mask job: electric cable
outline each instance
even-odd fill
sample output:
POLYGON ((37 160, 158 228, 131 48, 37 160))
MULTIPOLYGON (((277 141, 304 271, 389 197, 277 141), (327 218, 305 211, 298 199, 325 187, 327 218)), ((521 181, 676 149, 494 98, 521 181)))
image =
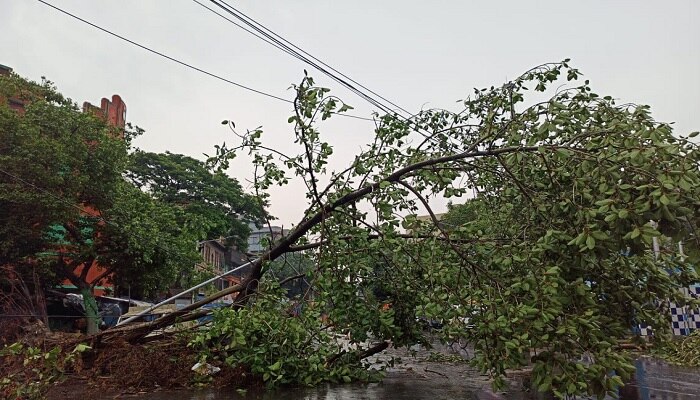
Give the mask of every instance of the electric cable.
POLYGON ((204 5, 199 0, 192 0, 196 3, 256 37, 313 67, 379 109, 386 114, 393 115, 413 126, 416 132, 431 142, 437 140, 427 131, 419 127, 417 123, 410 121, 412 113, 390 101, 315 57, 265 26, 230 5, 223 0, 208 0, 212 3, 250 28, 250 29, 246 28, 204 5), (361 87, 409 115, 408 117, 399 113, 356 87, 347 81, 352 82, 361 87), (329 71, 328 69, 336 72, 339 76, 329 71), (251 32, 251 29, 258 33, 251 32))
MULTIPOLYGON (((209 0, 214 4, 226 12, 263 36, 266 43, 274 42, 274 47, 282 50, 286 53, 313 67, 337 82, 382 111, 387 114, 398 114, 394 110, 363 92, 341 77, 338 76, 304 55, 308 53, 300 49, 279 35, 260 24, 256 21, 248 17, 223 1, 209 0), (303 54, 296 50, 295 48, 300 50, 303 54)), ((244 29, 249 33, 254 34, 247 29, 244 29)), ((240 27, 239 23, 234 25, 240 27)), ((253 35, 260 38, 257 34, 253 35)))
MULTIPOLYGON (((209 0, 221 8, 228 7, 231 12, 236 13, 241 17, 251 22, 293 48, 307 56, 321 65, 338 74, 349 81, 364 89, 378 97, 394 107, 410 115, 412 113, 360 83, 319 59, 283 37, 229 4, 222 0, 217 1, 209 0)), ((286 49, 282 48, 271 41, 259 36, 248 29, 238 24, 201 3, 199 0, 193 0, 194 2, 225 19, 242 29, 268 43, 289 53, 286 49)), ((315 63, 311 63, 307 60, 302 60, 315 67, 315 63)))
MULTIPOLYGON (((36 0, 39 2, 51 8, 114 37, 168 60, 200 73, 204 74, 229 84, 251 92, 293 105, 293 101, 244 85, 203 69, 186 62, 180 60, 144 45, 97 25, 74 14, 60 8, 44 0, 36 0)), ((358 119, 370 121, 374 121, 374 119, 342 113, 337 115, 358 119)))

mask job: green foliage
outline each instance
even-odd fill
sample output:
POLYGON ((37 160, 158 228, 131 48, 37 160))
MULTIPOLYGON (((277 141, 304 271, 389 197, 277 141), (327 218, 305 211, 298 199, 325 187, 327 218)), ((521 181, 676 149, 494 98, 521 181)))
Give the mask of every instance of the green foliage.
POLYGON ((309 294, 310 285, 308 281, 313 273, 313 260, 308 256, 302 253, 289 253, 268 264, 267 269, 266 277, 272 279, 276 282, 280 282, 287 281, 281 287, 286 290, 286 296, 290 298, 297 297, 302 297, 309 294))
POLYGON ((179 224, 178 215, 179 210, 152 197, 126 182, 121 182, 116 188, 115 202, 103 215, 110 223, 103 227, 102 234, 96 237, 96 244, 101 249, 100 261, 106 265, 119 265, 118 273, 113 280, 115 284, 122 287, 130 287, 132 295, 153 296, 171 285, 183 274, 191 274, 192 266, 201 260, 194 245, 196 241, 192 233, 187 231, 179 224))
POLYGON ((667 342, 663 347, 655 351, 655 354, 672 363, 685 366, 696 367, 700 367, 700 330, 695 330, 688 336, 667 342))
POLYGON ((137 151, 131 155, 127 176, 138 188, 146 191, 158 200, 174 206, 179 211, 176 215, 179 224, 197 240, 221 237, 226 237, 240 249, 244 250, 247 244, 246 240, 250 232, 246 221, 257 222, 263 218, 264 212, 258 201, 244 192, 237 180, 220 171, 212 171, 202 162, 187 156, 167 152, 160 154, 137 151))
POLYGON ((342 349, 335 336, 322 328, 319 308, 312 305, 306 308, 302 314, 294 317, 290 316, 288 303, 278 286, 276 290, 269 288, 258 293, 254 301, 244 308, 216 310, 211 327, 197 334, 188 345, 201 353, 201 362, 222 363, 230 367, 242 366, 263 380, 268 387, 293 384, 300 385, 317 385, 323 382, 349 382, 357 380, 367 381, 378 377, 378 371, 368 371, 352 351, 339 358, 333 359, 342 349))
POLYGON ((33 83, 14 75, 0 77, 0 221, 0 264, 11 264, 20 275, 39 266, 44 285, 53 286, 66 277, 85 294, 86 304, 91 303, 90 289, 102 280, 87 282, 87 272, 95 262, 116 276, 117 284, 134 287, 134 293, 150 294, 165 287, 184 266, 191 268, 198 256, 194 248, 195 239, 187 236, 179 225, 178 210, 143 193, 123 179, 131 139, 144 131, 129 125, 125 131, 119 131, 91 113, 80 112, 76 104, 60 95, 50 82, 33 83), (10 108, 6 101, 10 97, 24 101, 24 112, 19 112, 10 108), (86 273, 80 274, 76 268, 81 266, 86 273))
POLYGON ((14 76, 0 78, 0 93, 19 91, 20 97, 33 100, 27 104, 23 115, 11 109, 5 104, 0 104, 0 139, 3 143, 0 149, 0 168, 5 172, 0 174, 0 227, 0 259, 16 262, 43 249, 46 245, 43 234, 49 226, 58 222, 76 221, 80 213, 76 206, 87 203, 99 208, 108 204, 110 188, 120 179, 119 169, 126 154, 126 147, 102 121, 90 114, 79 112, 76 105, 60 96, 48 81, 38 85, 14 76), (55 197, 48 195, 45 191, 52 193, 55 197))
POLYGON ((43 399, 50 386, 64 379, 66 370, 73 365, 80 354, 91 348, 86 345, 80 343, 70 352, 63 351, 60 347, 53 347, 50 351, 45 351, 37 347, 29 346, 17 342, 0 349, 0 359, 3 365, 0 369, 4 374, 0 379, 0 395, 5 399, 43 399))
MULTIPOLYGON (((506 369, 533 365, 533 379, 538 388, 561 397, 583 393, 599 396, 614 392, 632 368, 627 356, 614 350, 617 341, 630 335, 632 326, 642 322, 651 325, 660 341, 668 330, 667 302, 689 302, 678 289, 697 280, 697 217, 700 206, 700 152, 695 144, 672 134, 671 125, 654 121, 647 106, 615 103, 612 97, 595 94, 587 81, 577 84, 580 73, 565 62, 541 65, 502 86, 474 90, 460 113, 428 109, 408 119, 393 115, 379 116, 374 138, 344 171, 330 172, 326 168, 333 149, 321 133, 322 121, 343 105, 307 77, 296 87, 295 114, 290 118, 300 149, 298 155, 283 155, 263 145, 259 128, 241 136, 244 142, 237 148, 218 147, 216 160, 221 166, 241 148, 251 153, 256 169, 256 190, 266 197, 266 189, 299 178, 308 188, 309 205, 304 217, 281 244, 267 254, 273 260, 288 251, 290 242, 320 238, 315 251, 314 303, 324 307, 336 331, 350 331, 352 340, 391 339, 397 346, 422 340, 416 316, 445 322, 441 338, 471 343, 477 351, 473 363, 493 377, 495 386, 503 386, 506 369), (456 198, 476 191, 478 196, 466 206, 454 206, 443 223, 411 216, 432 213, 429 200, 436 197, 456 198), (653 242, 684 243, 688 251, 681 258, 675 246, 661 246, 658 255, 651 250, 653 242)), ((260 262, 250 280, 260 279, 265 270, 260 262)))

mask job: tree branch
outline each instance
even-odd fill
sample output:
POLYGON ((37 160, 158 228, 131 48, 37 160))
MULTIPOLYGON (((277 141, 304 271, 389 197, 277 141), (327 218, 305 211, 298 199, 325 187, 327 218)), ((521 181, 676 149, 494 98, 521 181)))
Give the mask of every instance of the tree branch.
POLYGON ((426 199, 412 186, 403 180, 399 180, 398 183, 405 187, 415 195, 423 205, 428 213, 435 227, 441 234, 452 250, 465 262, 472 267, 472 271, 476 276, 477 270, 487 273, 484 269, 474 263, 458 248, 454 244, 449 238, 449 236, 441 226, 439 221, 433 211, 426 199))
POLYGON ((280 287, 281 286, 290 281, 301 278, 303 278, 307 275, 304 273, 302 273, 300 274, 286 278, 279 282, 280 287))
MULTIPOLYGON (((262 276, 262 262, 274 260, 283 254, 289 252, 292 245, 319 223, 328 215, 345 205, 353 203, 379 188, 382 182, 395 183, 408 174, 423 168, 469 158, 477 158, 519 152, 538 152, 538 146, 517 146, 515 147, 507 147, 485 150, 472 150, 418 162, 411 164, 399 169, 382 179, 357 189, 343 196, 331 203, 327 203, 311 217, 305 219, 288 235, 282 238, 275 246, 264 253, 252 264, 252 271, 240 284, 215 293, 202 300, 161 318, 161 322, 155 326, 160 327, 166 326, 174 320, 176 316, 171 317, 171 314, 183 315, 187 312, 198 308, 229 294, 238 293, 237 298, 241 298, 242 291, 246 291, 251 283, 258 281, 262 276)), ((545 146, 551 149, 561 148, 563 146, 545 146)))

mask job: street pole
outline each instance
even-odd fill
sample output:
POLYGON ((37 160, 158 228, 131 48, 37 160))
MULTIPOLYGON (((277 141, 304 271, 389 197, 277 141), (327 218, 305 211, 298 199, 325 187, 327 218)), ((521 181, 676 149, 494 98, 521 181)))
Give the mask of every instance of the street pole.
POLYGON ((185 294, 190 293, 225 276, 241 269, 252 264, 258 260, 253 260, 233 269, 199 284, 184 291, 161 302, 119 323, 115 326, 120 326, 135 320, 140 317, 147 314, 156 309, 168 303, 185 294))

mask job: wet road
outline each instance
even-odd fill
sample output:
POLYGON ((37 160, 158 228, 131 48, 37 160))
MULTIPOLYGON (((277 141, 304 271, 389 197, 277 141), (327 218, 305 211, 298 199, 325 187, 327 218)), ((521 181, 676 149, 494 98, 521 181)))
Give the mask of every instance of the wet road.
POLYGON ((274 399, 287 400, 295 399, 320 400, 402 400, 406 399, 427 400, 452 399, 478 399, 482 400, 495 399, 527 399, 524 393, 513 393, 506 396, 493 394, 487 391, 474 390, 460 385, 431 385, 421 381, 403 382, 384 382, 375 384, 330 386, 315 388, 303 388, 253 392, 248 391, 244 396, 232 389, 183 392, 170 392, 152 393, 135 398, 154 400, 227 400, 231 399, 252 400, 270 400, 274 399))
MULTIPOLYGON (((208 389, 197 391, 160 392, 130 397, 131 399, 168 400, 223 400, 235 399, 246 400, 297 399, 320 400, 362 400, 366 399, 393 400, 413 399, 422 400, 458 399, 484 400, 507 399, 519 400, 539 398, 521 390, 516 381, 509 392, 496 394, 489 390, 490 386, 487 379, 465 365, 423 363, 392 370, 382 383, 327 386, 315 388, 300 388, 271 391, 249 391, 242 395, 233 389, 208 389)), ((681 400, 700 399, 700 369, 695 369, 672 366, 657 360, 645 358, 636 362, 637 371, 633 379, 620 393, 620 400, 681 400)))
POLYGON ((645 358, 635 361, 636 372, 632 379, 620 392, 620 400, 645 400, 658 399, 681 400, 700 399, 700 368, 688 368, 670 365, 658 360, 645 358))

